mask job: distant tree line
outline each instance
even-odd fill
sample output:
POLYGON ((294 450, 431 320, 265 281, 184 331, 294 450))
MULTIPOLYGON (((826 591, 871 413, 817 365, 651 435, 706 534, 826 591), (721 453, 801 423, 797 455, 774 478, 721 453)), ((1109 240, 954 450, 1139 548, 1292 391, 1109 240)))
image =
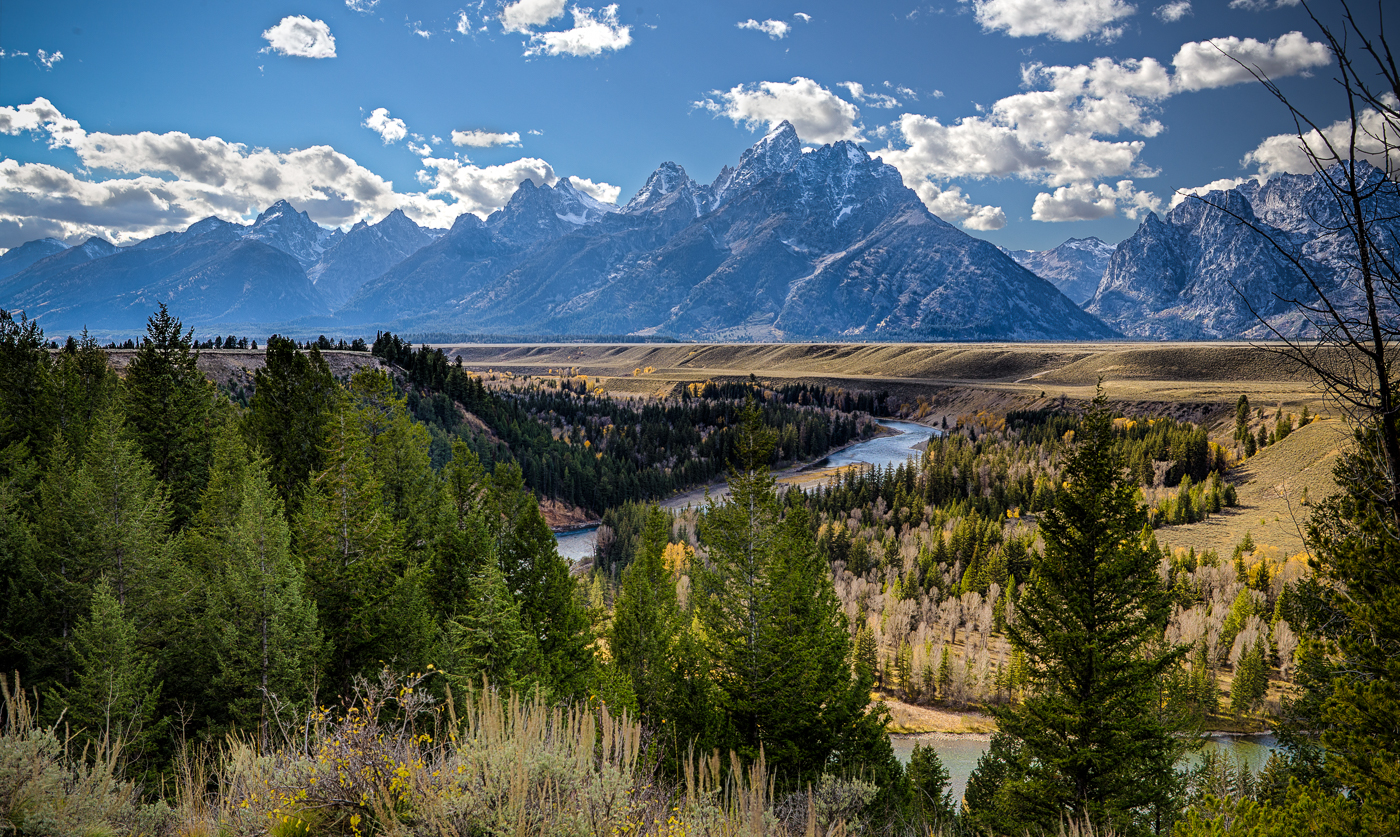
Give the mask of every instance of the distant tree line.
POLYGON ((801 383, 768 388, 757 381, 707 382, 685 388, 678 397, 646 401, 639 406, 594 394, 580 378, 519 382, 508 388, 491 388, 440 350, 423 346, 416 349, 392 334, 380 334, 371 351, 403 372, 408 409, 432 430, 435 461, 440 461, 454 437, 467 443, 489 471, 499 461, 519 464, 527 486, 542 496, 558 499, 598 514, 631 501, 653 500, 722 477, 734 455, 739 416, 748 398, 758 399, 766 424, 777 431, 769 465, 819 457, 832 449, 873 435, 877 425, 870 415, 883 399, 880 394, 837 391, 801 383), (480 421, 485 429, 468 423, 464 411, 480 421))

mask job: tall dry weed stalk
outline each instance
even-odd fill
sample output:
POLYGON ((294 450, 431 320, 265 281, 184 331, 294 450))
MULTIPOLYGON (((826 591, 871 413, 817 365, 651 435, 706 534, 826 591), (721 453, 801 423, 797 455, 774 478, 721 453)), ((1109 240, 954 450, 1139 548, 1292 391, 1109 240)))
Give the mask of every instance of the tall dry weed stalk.
POLYGON ((33 705, 16 674, 12 682, 0 677, 0 698, 3 702, 3 725, 0 729, 0 833, 19 833, 36 837, 76 835, 161 834, 169 824, 169 811, 163 805, 141 806, 135 786, 121 779, 122 742, 103 739, 75 754, 71 735, 60 733, 59 723, 44 727, 37 722, 33 705))
POLYGON ((555 706, 538 695, 503 694, 488 686, 462 699, 435 700, 427 688, 431 675, 399 676, 385 671, 377 680, 358 682, 353 700, 340 710, 318 709, 297 719, 280 718, 278 743, 266 750, 255 738, 231 736, 220 746, 182 745, 167 786, 168 802, 142 806, 135 787, 121 778, 121 742, 105 742, 76 754, 55 726, 37 726, 32 704, 18 683, 0 682, 5 707, 0 738, 0 834, 224 837, 243 835, 359 837, 757 837, 843 837, 854 822, 849 800, 871 797, 875 787, 824 777, 819 787, 778 800, 763 754, 749 765, 733 754, 688 755, 679 783, 658 782, 645 733, 637 721, 606 706, 555 706))

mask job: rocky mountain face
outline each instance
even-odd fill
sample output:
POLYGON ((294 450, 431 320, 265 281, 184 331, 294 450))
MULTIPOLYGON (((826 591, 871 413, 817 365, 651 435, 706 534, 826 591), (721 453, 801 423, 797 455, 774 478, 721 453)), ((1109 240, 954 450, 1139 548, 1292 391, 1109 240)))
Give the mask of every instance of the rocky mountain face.
POLYGON ((324 228, 312 221, 305 212, 297 212, 286 200, 279 200, 260 215, 242 235, 246 240, 260 241, 292 256, 307 270, 316 264, 327 251, 332 248, 343 235, 340 231, 324 228))
POLYGON ((55 239, 45 238, 28 242, 20 246, 12 248, 0 256, 0 281, 21 271, 38 261, 68 249, 67 245, 55 239))
MULTIPOLYGON (((1352 246, 1320 175, 1278 175, 1262 185, 1252 182, 1235 189, 1181 202, 1164 216, 1148 215, 1134 235, 1119 245, 1087 310, 1130 336, 1160 339, 1258 338, 1274 336, 1274 330, 1286 336, 1307 336, 1313 332, 1299 308, 1319 301, 1308 276, 1338 305, 1357 305, 1357 290, 1349 280, 1352 246)), ((1377 217, 1400 218, 1394 183, 1373 195, 1377 217)), ((1400 222, 1392 220, 1390 236, 1400 235, 1400 222)), ((1380 182, 1380 172, 1367 166, 1369 175, 1380 182)))
POLYGON ((156 303, 163 300, 189 324, 242 323, 346 332, 378 328, 531 334, 663 334, 706 339, 1098 339, 1117 333, 993 245, 967 235, 929 213, 895 170, 847 141, 805 151, 792 126, 784 123, 758 141, 709 185, 697 184, 679 165, 664 162, 625 207, 603 203, 579 191, 567 177, 550 186, 523 181, 507 205, 484 220, 463 214, 446 233, 423 230, 400 212, 343 233, 323 229, 281 200, 247 227, 212 218, 124 249, 93 241, 39 258, 0 282, 0 307, 24 308, 48 329, 139 328, 156 303))
POLYGON ((348 233, 323 228, 281 200, 246 226, 211 217, 197 222, 183 231, 172 231, 121 249, 96 237, 72 249, 50 239, 31 242, 0 256, 0 307, 25 311, 50 330, 107 329, 140 329, 158 302, 166 302, 188 325, 283 323, 311 316, 326 316, 364 283, 432 241, 439 232, 424 230, 397 210, 375 225, 359 224, 348 233))
POLYGON ((785 123, 747 150, 735 168, 726 167, 709 187, 698 184, 673 162, 661 165, 634 198, 620 210, 580 213, 574 208, 577 192, 563 182, 551 189, 524 183, 507 206, 483 223, 463 218, 446 235, 367 284, 335 317, 344 323, 391 323, 432 330, 487 331, 548 335, 654 333, 709 339, 931 339, 1104 338, 1115 333, 993 246, 971 237, 931 215, 894 169, 846 141, 804 153, 795 131, 785 123))
POLYGON ((1054 285, 1075 303, 1081 306, 1093 298, 1115 247, 1093 236, 1086 238, 1071 238, 1053 249, 1040 251, 1020 250, 1007 252, 1016 262, 1054 285))
POLYGON ((435 240, 442 231, 428 231, 418 225, 397 209, 378 223, 371 225, 360 222, 328 248, 321 257, 306 273, 331 310, 339 308, 363 285, 435 240))

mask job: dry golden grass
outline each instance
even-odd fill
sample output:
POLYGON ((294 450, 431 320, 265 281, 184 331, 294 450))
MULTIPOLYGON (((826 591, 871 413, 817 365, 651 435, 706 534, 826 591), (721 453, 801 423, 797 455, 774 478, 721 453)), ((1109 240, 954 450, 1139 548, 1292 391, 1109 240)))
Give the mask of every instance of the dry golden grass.
POLYGON ((1196 421, 1221 419, 1242 392, 1255 403, 1299 411, 1307 404, 1315 413, 1322 404, 1309 376, 1266 349, 1244 343, 979 343, 971 344, 626 344, 443 345, 445 350, 471 370, 511 371, 517 375, 587 374, 610 393, 665 394, 686 383, 754 375, 773 382, 802 381, 851 389, 885 390, 898 400, 913 403, 922 395, 932 400, 935 418, 983 409, 997 412, 1047 406, 1061 399, 1089 400, 1101 375, 1111 399, 1132 413, 1165 415, 1196 421))
POLYGON ((1304 549, 1302 536, 1310 508, 1302 503, 1305 489, 1310 503, 1320 501, 1336 490, 1332 470, 1338 456, 1350 440, 1350 432, 1341 420, 1316 421, 1295 431, 1280 443, 1269 446, 1230 472, 1229 479, 1237 485, 1239 506, 1200 523, 1157 529, 1158 540, 1173 547, 1195 548, 1199 552, 1213 548, 1226 557, 1248 531, 1256 544, 1277 547, 1288 556, 1304 549))
POLYGON ((996 722, 991 716, 973 711, 958 711, 907 704, 887 696, 884 700, 891 719, 887 728, 889 732, 899 734, 939 733, 954 734, 988 734, 996 730, 996 722))

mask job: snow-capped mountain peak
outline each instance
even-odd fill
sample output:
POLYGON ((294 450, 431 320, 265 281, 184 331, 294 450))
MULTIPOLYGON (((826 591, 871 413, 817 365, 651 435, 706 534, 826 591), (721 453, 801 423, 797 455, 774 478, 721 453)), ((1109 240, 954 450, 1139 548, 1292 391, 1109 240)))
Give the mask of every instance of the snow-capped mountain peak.
POLYGON ((338 230, 327 229, 313 222, 305 211, 297 211, 287 200, 279 200, 259 215, 244 235, 245 239, 260 241, 291 255, 305 268, 311 267, 343 234, 338 230))
POLYGON ((802 144, 794 127, 785 120, 743 153, 737 166, 732 170, 727 167, 723 169, 711 188, 715 208, 721 205, 734 196, 773 174, 789 170, 803 157, 802 144))
POLYGON ((620 207, 598 200, 576 188, 569 177, 559 178, 553 188, 556 201, 556 216, 561 220, 577 225, 594 223, 606 215, 623 211, 620 207))

